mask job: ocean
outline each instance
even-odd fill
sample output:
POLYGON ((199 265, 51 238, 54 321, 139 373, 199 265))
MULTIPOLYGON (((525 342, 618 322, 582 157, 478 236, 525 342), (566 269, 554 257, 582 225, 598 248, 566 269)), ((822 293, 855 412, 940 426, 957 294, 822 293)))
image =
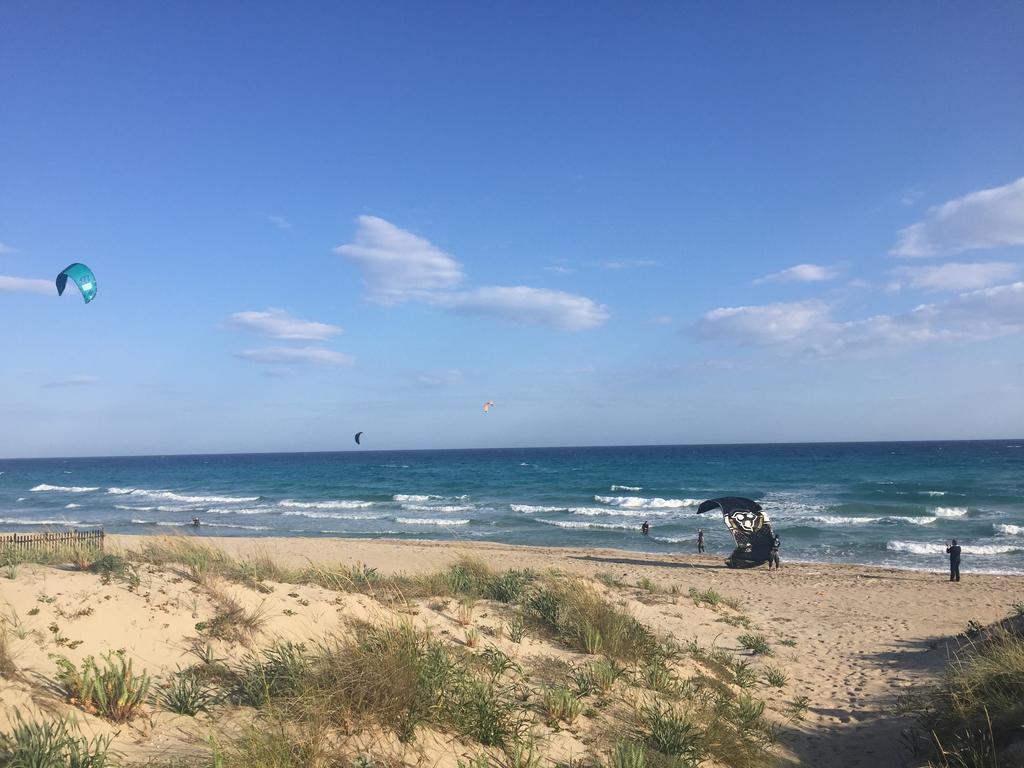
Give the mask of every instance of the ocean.
POLYGON ((618 447, 259 454, 0 460, 0 530, 24 532, 62 527, 99 527, 113 533, 146 534, 175 531, 198 536, 326 536, 473 541, 552 546, 609 547, 653 553, 694 553, 698 527, 705 528, 708 552, 727 556, 734 546, 719 514, 696 515, 701 500, 724 494, 759 499, 782 540, 782 561, 859 563, 923 569, 944 568, 946 539, 958 538, 963 546, 963 572, 1024 573, 1024 439, 991 441, 618 447), (642 521, 650 521, 650 536, 639 535, 642 521), (202 521, 198 530, 189 523, 194 516, 202 521))

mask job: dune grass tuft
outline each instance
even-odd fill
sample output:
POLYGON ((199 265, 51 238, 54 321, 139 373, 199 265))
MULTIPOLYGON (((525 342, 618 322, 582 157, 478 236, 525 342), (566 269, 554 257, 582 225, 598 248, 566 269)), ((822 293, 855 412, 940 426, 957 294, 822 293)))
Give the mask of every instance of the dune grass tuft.
POLYGON ((102 664, 98 666, 93 656, 88 656, 82 661, 81 668, 77 668, 66 658, 58 657, 56 661, 58 668, 57 679, 71 703, 80 706, 88 712, 94 713, 118 723, 128 722, 141 712, 150 686, 150 677, 144 672, 137 676, 133 671, 132 662, 119 653, 109 653, 101 657, 102 664))
POLYGON ((21 768, 112 768, 114 755, 109 750, 111 736, 97 736, 89 739, 78 734, 76 724, 61 717, 37 721, 25 721, 19 711, 15 711, 14 723, 11 732, 0 734, 0 765, 21 768))

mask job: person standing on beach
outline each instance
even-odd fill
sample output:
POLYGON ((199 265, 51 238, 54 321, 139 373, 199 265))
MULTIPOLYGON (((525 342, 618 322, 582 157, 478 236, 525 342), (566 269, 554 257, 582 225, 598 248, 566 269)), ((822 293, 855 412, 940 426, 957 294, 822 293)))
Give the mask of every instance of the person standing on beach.
POLYGON ((772 542, 768 563, 769 569, 770 571, 772 568, 773 563, 776 570, 781 568, 780 560, 779 556, 780 540, 778 536, 775 536, 772 542))
POLYGON ((950 566, 950 582, 960 582, 960 571, 961 549, 956 539, 952 539, 951 545, 947 546, 946 551, 949 556, 950 566))
POLYGON ((697 545, 698 553, 705 553, 705 545, 704 532, 702 528, 698 530, 697 545))

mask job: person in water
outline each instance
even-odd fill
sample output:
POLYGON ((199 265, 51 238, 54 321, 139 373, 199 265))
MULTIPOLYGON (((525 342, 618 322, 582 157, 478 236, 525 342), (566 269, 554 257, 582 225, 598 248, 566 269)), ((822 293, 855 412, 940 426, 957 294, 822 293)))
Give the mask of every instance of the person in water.
POLYGON ((780 541, 779 537, 776 535, 773 539, 768 562, 769 570, 771 570, 773 563, 776 570, 780 569, 781 567, 779 555, 780 541))
POLYGON ((959 546, 956 539, 952 539, 951 544, 947 546, 946 551, 949 556, 950 568, 950 582, 960 582, 960 576, 961 546, 959 546))
POLYGON ((201 523, 200 519, 197 517, 193 517, 191 521, 192 526, 197 528, 200 527, 201 523))
POLYGON ((642 525, 641 528, 642 535, 647 536, 649 533, 649 528, 650 530, 649 522, 645 520, 642 525))
POLYGON ((697 543, 698 553, 705 553, 705 544, 704 531, 702 528, 698 530, 697 543))

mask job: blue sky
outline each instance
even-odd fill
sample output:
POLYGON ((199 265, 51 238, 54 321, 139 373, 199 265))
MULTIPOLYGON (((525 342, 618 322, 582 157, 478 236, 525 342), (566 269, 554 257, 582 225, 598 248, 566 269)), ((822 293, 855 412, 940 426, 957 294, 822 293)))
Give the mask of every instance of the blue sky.
POLYGON ((1024 76, 1024 3, 664 3, 522 4, 505 8, 467 3, 283 4, 3 3, 0 19, 0 456, 347 449, 357 429, 368 448, 1018 437, 1024 435, 1024 76), (82 260, 97 273, 100 294, 91 305, 49 286, 59 269, 82 260))

